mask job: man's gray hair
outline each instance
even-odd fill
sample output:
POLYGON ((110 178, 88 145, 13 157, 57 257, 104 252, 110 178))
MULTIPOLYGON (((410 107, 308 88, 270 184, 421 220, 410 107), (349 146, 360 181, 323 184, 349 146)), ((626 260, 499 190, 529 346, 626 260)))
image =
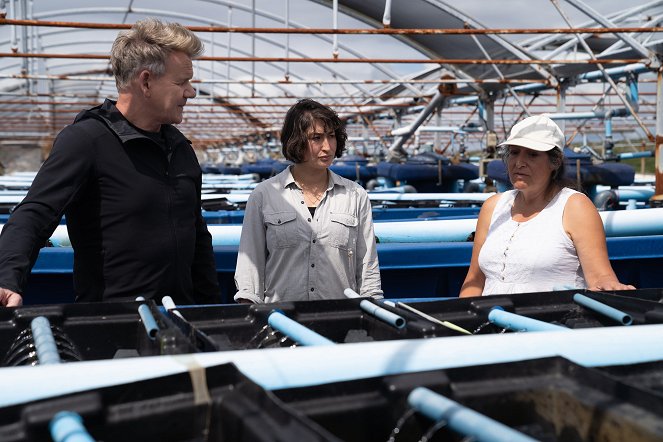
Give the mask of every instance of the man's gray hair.
POLYGON ((165 73, 165 64, 168 57, 174 51, 182 52, 193 58, 203 54, 204 46, 200 39, 191 31, 177 23, 164 23, 154 18, 148 18, 135 23, 130 30, 122 32, 116 38, 112 46, 110 60, 118 91, 123 91, 142 70, 148 70, 158 77, 165 73))

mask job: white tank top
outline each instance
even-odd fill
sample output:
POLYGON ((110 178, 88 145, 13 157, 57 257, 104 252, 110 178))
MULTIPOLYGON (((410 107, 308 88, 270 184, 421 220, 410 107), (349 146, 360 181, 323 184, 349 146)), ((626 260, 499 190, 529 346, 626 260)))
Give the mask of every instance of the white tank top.
POLYGON ((576 288, 585 288, 586 284, 574 245, 564 229, 562 219, 564 209, 569 197, 578 192, 564 187, 537 216, 525 222, 517 222, 512 219, 511 211, 518 189, 504 192, 494 208, 487 237, 478 257, 479 265, 486 278, 482 295, 540 292, 576 288))

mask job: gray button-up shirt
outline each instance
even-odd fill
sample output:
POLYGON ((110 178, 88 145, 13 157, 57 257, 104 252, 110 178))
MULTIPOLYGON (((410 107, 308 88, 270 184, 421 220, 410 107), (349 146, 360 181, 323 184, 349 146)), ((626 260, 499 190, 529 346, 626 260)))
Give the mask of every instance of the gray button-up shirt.
POLYGON ((248 199, 242 228, 235 279, 238 290, 234 300, 242 298, 258 303, 269 302, 344 298, 343 289, 351 288, 363 296, 382 297, 382 292, 370 201, 366 192, 361 186, 330 171, 328 187, 313 217, 305 203, 302 191, 295 182, 289 167, 282 172, 258 185, 248 199))

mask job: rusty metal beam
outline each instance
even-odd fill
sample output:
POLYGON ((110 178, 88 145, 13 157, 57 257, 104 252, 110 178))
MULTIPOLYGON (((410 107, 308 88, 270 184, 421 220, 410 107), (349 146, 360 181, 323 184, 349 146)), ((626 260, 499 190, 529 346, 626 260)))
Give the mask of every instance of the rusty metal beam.
MULTIPOLYGON (((552 60, 548 59, 454 59, 438 58, 414 59, 392 58, 308 58, 244 56, 240 57, 214 56, 202 56, 195 59, 205 61, 248 62, 268 62, 273 63, 277 62, 292 63, 363 63, 392 64, 440 64, 463 65, 491 65, 495 64, 518 65, 536 64, 540 65, 563 64, 571 65, 602 64, 623 64, 640 63, 647 64, 649 60, 637 59, 587 59, 583 60, 563 59, 552 60)), ((0 58, 17 58, 72 59, 110 59, 109 55, 91 54, 38 53, 5 52, 0 54, 0 58)), ((468 80, 462 82, 472 82, 468 80)))
MULTIPOLYGON (((0 97, 8 97, 15 96, 23 98, 31 97, 62 98, 81 98, 85 99, 92 98, 98 99, 100 97, 96 94, 40 93, 14 93, 0 92, 0 97)), ((297 97, 286 95, 269 95, 256 97, 248 95, 233 95, 232 100, 268 100, 277 99, 296 100, 297 97)), ((350 95, 331 95, 329 96, 308 96, 309 98, 318 99, 357 99, 362 97, 350 95)), ((567 97, 588 97, 601 96, 604 94, 597 92, 567 92, 567 97)), ((415 95, 386 94, 381 96, 388 98, 415 98, 419 99, 426 96, 425 94, 415 95)), ((543 91, 536 93, 542 97, 555 97, 557 92, 549 92, 543 91)), ((210 103, 188 103, 187 106, 215 106, 218 104, 210 103)), ((656 92, 639 92, 638 96, 656 96, 656 92)), ((210 100, 214 97, 204 96, 197 96, 196 100, 210 100)), ((364 99, 374 98, 372 96, 363 96, 364 99)), ((90 102, 94 105, 99 104, 98 101, 90 102)), ((608 96, 616 96, 616 94, 609 93, 608 96)), ((640 78, 639 82, 648 82, 640 78)), ((374 80, 364 80, 370 82, 374 80)), ((430 81, 434 83, 439 81, 430 81)), ((537 84, 541 81, 535 81, 537 84)))
MULTIPOLYGON (((593 34, 632 33, 640 33, 645 32, 654 33, 663 32, 663 27, 605 27, 577 28, 573 31, 565 28, 496 28, 492 29, 478 28, 393 28, 389 27, 381 28, 346 28, 342 29, 326 28, 273 28, 251 27, 199 26, 187 26, 192 32, 267 34, 324 34, 339 35, 343 34, 358 35, 470 35, 497 34, 571 34, 575 32, 593 34)), ((130 29, 133 24, 79 22, 63 21, 29 20, 0 18, 0 25, 30 26, 95 29, 110 29, 117 30, 130 29)))
MULTIPOLYGON (((613 79, 603 67, 604 63, 598 61, 587 43, 576 30, 574 34, 579 43, 589 55, 592 61, 597 61, 596 65, 602 73, 605 79, 619 97, 625 107, 636 121, 641 128, 645 133, 647 137, 650 141, 654 141, 655 137, 651 133, 638 115, 637 111, 633 107, 629 101, 625 96, 617 87, 613 79)), ((558 0, 551 0, 551 1, 569 27, 569 28, 574 29, 569 18, 560 6, 558 0)), ((632 45, 633 48, 640 51, 640 46, 636 46, 632 45)), ((578 4, 574 2, 570 2, 573 4, 578 4)), ((653 61, 651 58, 649 62, 653 61)))
MULTIPOLYGON (((478 79, 439 78, 435 79, 382 79, 340 80, 336 79, 298 80, 284 79, 266 80, 251 80, 217 79, 196 78, 190 81, 194 84, 240 84, 271 85, 275 84, 284 85, 319 85, 324 84, 328 85, 359 84, 381 85, 400 84, 454 84, 539 84, 551 85, 548 81, 543 79, 502 79, 498 78, 478 79)), ((39 74, 0 74, 0 78, 47 80, 93 81, 97 82, 113 80, 108 77, 98 77, 74 74, 49 75, 39 74)), ((290 96, 282 96, 258 97, 250 95, 246 98, 258 99, 263 98, 294 98, 290 96)), ((320 96, 320 98, 335 98, 331 96, 320 96)), ((381 94, 381 97, 389 97, 389 94, 381 94)), ((407 97, 403 95, 396 95, 400 97, 407 97)), ((4 95, 1 91, 0 95, 4 95)))

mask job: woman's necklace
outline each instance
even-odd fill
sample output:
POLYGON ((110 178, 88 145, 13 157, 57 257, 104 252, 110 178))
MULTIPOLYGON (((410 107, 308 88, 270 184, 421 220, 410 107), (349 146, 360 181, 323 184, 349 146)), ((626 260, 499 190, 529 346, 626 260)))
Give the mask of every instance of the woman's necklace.
POLYGON ((302 191, 307 206, 312 207, 316 207, 321 200, 325 193, 326 189, 325 187, 321 191, 317 191, 317 192, 310 188, 305 187, 299 182, 296 179, 295 182, 302 191))
POLYGON ((512 214, 516 212, 516 216, 511 215, 515 222, 525 222, 536 216, 545 209, 552 199, 552 198, 545 197, 542 201, 535 204, 527 205, 521 192, 518 192, 512 203, 512 214))

